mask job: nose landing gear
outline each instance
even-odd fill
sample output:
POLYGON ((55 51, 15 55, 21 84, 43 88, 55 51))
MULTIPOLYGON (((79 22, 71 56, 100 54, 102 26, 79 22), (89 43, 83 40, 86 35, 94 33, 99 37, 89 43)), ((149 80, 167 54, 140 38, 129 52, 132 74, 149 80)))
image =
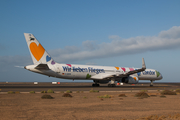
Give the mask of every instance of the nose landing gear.
POLYGON ((153 80, 149 80, 151 81, 150 87, 153 87, 153 80))

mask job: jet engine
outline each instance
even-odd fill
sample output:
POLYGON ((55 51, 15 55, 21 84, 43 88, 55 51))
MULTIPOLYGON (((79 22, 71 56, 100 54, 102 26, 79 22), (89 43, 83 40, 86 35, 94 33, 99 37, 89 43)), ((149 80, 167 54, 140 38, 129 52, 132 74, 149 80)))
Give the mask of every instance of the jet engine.
POLYGON ((110 81, 108 80, 93 80, 95 83, 106 84, 110 81))
POLYGON ((128 77, 122 78, 122 82, 124 83, 131 84, 137 84, 139 80, 138 77, 134 76, 130 76, 128 77))

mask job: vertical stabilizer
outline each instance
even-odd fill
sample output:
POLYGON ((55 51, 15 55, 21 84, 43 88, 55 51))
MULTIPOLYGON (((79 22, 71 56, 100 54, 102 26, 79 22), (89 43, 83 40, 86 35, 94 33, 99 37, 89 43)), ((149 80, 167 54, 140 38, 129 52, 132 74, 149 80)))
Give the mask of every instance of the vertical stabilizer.
POLYGON ((53 60, 43 47, 34 36, 33 34, 29 33, 24 33, 25 38, 30 52, 32 59, 34 64, 44 64, 51 63, 52 65, 55 64, 54 60, 53 60))

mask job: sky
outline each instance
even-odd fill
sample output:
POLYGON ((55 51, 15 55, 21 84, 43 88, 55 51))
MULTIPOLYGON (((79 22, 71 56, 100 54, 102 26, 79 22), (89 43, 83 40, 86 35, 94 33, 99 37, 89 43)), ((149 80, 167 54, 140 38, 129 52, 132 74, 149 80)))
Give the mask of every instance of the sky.
POLYGON ((142 64, 142 58, 145 58, 146 67, 158 70, 163 75, 163 79, 156 82, 180 82, 179 73, 180 63, 179 65, 180 57, 180 7, 180 0, 107 0, 38 0, 33 0, 29 1, 21 0, 1 0, 0 3, 0 70, 0 82, 35 82, 33 81, 42 82, 81 82, 80 80, 76 81, 53 78, 34 73, 14 66, 24 66, 33 64, 23 33, 32 33, 44 47, 55 61, 59 63, 63 63, 95 65, 109 66, 130 67, 141 68, 142 64))

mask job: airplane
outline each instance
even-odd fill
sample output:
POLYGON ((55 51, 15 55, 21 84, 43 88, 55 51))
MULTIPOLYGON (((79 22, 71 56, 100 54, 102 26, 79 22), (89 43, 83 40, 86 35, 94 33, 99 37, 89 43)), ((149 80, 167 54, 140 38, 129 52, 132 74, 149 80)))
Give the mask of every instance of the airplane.
POLYGON ((161 80, 163 78, 161 73, 159 71, 152 69, 146 69, 144 58, 142 58, 142 68, 136 68, 120 67, 112 66, 114 67, 106 66, 100 66, 86 65, 66 64, 61 64, 54 61, 53 59, 38 41, 33 34, 29 33, 24 33, 25 38, 32 58, 34 65, 30 65, 23 67, 26 69, 33 72, 45 75, 51 77, 66 79, 81 80, 93 80, 94 82, 91 86, 96 87, 101 86, 98 84, 105 84, 109 83, 108 85, 109 87, 113 87, 115 86, 115 82, 122 83, 132 84, 136 84, 141 80, 149 80, 151 81, 150 86, 153 86, 153 81, 157 80, 161 80))

